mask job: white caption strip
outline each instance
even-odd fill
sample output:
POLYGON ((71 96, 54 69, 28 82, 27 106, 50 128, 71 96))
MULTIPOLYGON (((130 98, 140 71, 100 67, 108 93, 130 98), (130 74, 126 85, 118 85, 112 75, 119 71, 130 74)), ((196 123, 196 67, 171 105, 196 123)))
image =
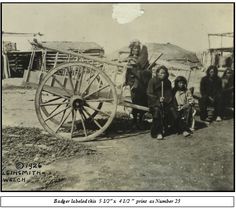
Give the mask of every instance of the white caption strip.
POLYGON ((188 196, 182 196, 180 197, 176 196, 166 197, 162 196, 158 197, 152 196, 148 197, 148 196, 139 197, 133 196, 113 196, 115 197, 110 196, 104 197, 106 196, 92 196, 73 197, 1 197, 1 207, 35 207, 33 206, 42 207, 69 207, 67 206, 74 207, 119 207, 123 206, 130 207, 234 207, 234 197, 232 196, 213 197, 209 196, 200 197, 188 196))

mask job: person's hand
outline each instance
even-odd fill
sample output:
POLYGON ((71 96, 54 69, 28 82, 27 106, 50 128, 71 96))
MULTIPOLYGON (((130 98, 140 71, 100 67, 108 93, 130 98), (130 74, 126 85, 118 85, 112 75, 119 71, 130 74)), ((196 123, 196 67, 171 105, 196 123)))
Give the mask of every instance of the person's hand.
POLYGON ((160 97, 160 102, 163 103, 164 101, 164 97, 160 97))
POLYGON ((136 64, 137 63, 137 59, 132 57, 128 59, 129 64, 136 64))
POLYGON ((132 61, 129 62, 129 64, 133 66, 137 64, 137 62, 132 60, 132 61))
POLYGON ((189 99, 188 101, 189 105, 194 105, 195 101, 194 103, 194 99, 189 99))
POLYGON ((210 101, 213 102, 214 102, 214 99, 213 98, 209 96, 210 101))
POLYGON ((176 110, 181 111, 183 108, 183 106, 178 106, 178 109, 176 110))

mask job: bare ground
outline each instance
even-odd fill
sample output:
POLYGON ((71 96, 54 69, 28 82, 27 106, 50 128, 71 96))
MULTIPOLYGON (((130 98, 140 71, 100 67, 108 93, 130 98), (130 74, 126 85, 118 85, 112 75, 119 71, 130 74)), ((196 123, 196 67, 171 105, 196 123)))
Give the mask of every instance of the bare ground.
MULTIPOLYGON (((123 131, 123 127, 127 128, 129 121, 120 119, 114 121, 114 125, 111 127, 113 134, 109 134, 100 140, 92 142, 67 144, 65 141, 60 141, 52 137, 43 131, 37 119, 34 109, 34 90, 15 87, 7 87, 3 89, 3 105, 2 109, 3 117, 3 163, 6 170, 16 170, 16 162, 19 161, 25 164, 32 163, 41 164, 40 168, 35 169, 44 173, 40 175, 27 175, 25 181, 17 182, 3 182, 2 191, 15 190, 79 190, 83 191, 92 190, 103 190, 162 191, 232 191, 234 188, 234 159, 234 138, 233 125, 234 121, 231 119, 218 123, 213 123, 208 127, 198 124, 199 129, 189 138, 184 138, 180 135, 171 135, 161 142, 150 138, 148 131, 131 132, 123 131)), ((19 170, 29 170, 29 167, 25 167, 19 170)), ((5 178, 11 177, 4 175, 5 178)))

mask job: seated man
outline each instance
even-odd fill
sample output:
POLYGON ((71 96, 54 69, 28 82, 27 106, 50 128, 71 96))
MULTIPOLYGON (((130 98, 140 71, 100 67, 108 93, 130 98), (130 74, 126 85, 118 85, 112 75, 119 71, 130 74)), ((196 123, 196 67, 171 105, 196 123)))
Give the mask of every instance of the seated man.
POLYGON ((221 79, 222 79, 222 86, 223 90, 222 91, 223 109, 225 112, 226 108, 227 107, 233 107, 234 103, 234 73, 232 69, 231 68, 227 68, 224 73, 221 79))
POLYGON ((200 87, 201 98, 199 100, 200 115, 200 119, 207 122, 211 121, 208 117, 207 111, 207 107, 211 105, 212 106, 214 107, 214 116, 216 119, 216 121, 221 121, 222 119, 222 82, 218 75, 218 70, 215 65, 214 67, 213 65, 208 67, 206 74, 201 80, 200 87))

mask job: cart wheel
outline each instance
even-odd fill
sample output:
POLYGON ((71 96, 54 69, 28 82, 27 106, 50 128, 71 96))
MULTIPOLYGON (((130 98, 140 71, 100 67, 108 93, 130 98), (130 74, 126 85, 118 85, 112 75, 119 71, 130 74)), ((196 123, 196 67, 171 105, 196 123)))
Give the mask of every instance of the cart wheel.
MULTIPOLYGON (((51 110, 44 106, 41 106, 41 109, 43 112, 47 117, 50 116, 51 110)), ((51 121, 58 125, 59 125, 61 121, 59 120, 61 119, 58 120, 54 117, 49 119, 51 120, 51 121)), ((94 111, 92 115, 88 117, 91 119, 95 117, 98 113, 98 111, 94 111)), ((103 104, 101 101, 96 108, 99 110, 100 110, 103 104)), ((68 127, 71 125, 67 123, 65 123, 61 126, 64 127, 68 127)), ((40 102, 42 103, 42 99, 40 102)), ((55 98, 56 100, 58 99, 56 98, 55 98)), ((58 107, 57 105, 56 108, 58 107)), ((59 100, 59 97, 58 98, 59 100)))
POLYGON ((36 113, 41 124, 50 134, 54 135, 58 138, 70 138, 77 141, 88 141, 96 139, 96 137, 104 132, 111 123, 116 114, 117 102, 117 96, 115 86, 107 75, 100 69, 88 64, 79 62, 71 63, 62 64, 48 72, 41 82, 37 90, 35 100, 35 105, 36 113))
MULTIPOLYGON (((48 110, 46 107, 42 106, 41 105, 41 109, 43 112, 47 117, 50 116, 50 110, 48 113, 47 109, 48 110)), ((57 120, 54 118, 49 119, 56 124, 58 125, 60 124, 60 120, 57 120)), ((91 119, 95 117, 99 112, 98 111, 94 111, 92 115, 88 117, 91 119)), ((99 110, 100 110, 103 104, 101 101, 96 108, 99 110)), ((66 123, 65 123, 61 126, 64 127, 68 127, 71 125, 66 123)))

